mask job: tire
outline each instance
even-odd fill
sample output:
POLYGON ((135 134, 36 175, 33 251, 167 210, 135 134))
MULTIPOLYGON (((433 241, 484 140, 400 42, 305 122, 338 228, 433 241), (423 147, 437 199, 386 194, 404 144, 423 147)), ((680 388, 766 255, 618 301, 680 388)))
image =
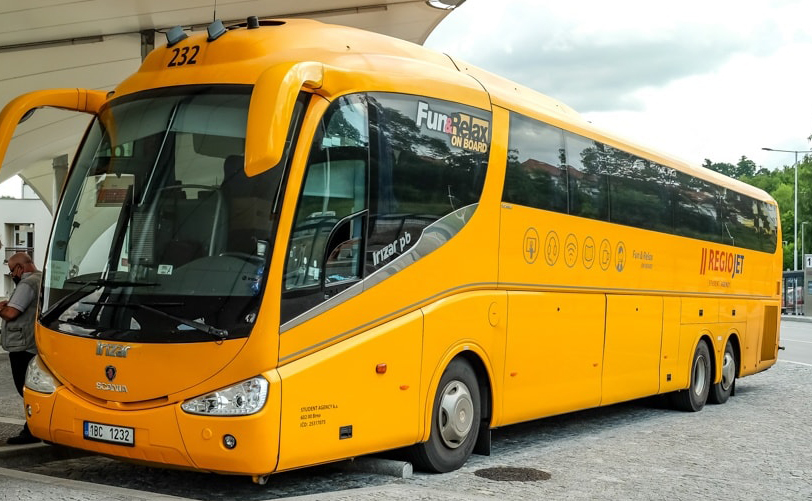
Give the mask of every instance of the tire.
POLYGON ((728 400, 734 390, 737 371, 737 365, 735 353, 732 344, 728 341, 725 347, 722 363, 722 378, 720 382, 713 385, 710 391, 708 401, 714 404, 723 404, 728 400))
POLYGON ((458 469, 465 463, 471 454, 476 442, 481 422, 481 400, 478 381, 471 365, 463 359, 457 358, 450 363, 440 380, 433 403, 430 435, 427 442, 417 444, 411 448, 411 460, 417 468, 424 471, 442 473, 458 469))
POLYGON ((688 412, 697 412, 703 408, 708 398, 712 382, 711 373, 712 375, 710 353, 707 343, 704 341, 700 341, 696 349, 692 360, 690 385, 688 389, 672 393, 671 403, 676 409, 688 412))

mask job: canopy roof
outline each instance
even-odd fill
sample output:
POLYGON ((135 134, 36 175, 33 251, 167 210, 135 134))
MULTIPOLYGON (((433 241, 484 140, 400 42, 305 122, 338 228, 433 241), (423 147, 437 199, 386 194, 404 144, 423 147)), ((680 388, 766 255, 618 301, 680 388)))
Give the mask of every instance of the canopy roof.
MULTIPOLYGON (((24 3, 6 2, 0 8, 0 107, 18 95, 37 89, 74 87, 101 90, 111 90, 139 67, 144 55, 155 46, 165 44, 164 33, 177 24, 189 30, 204 30, 215 17, 229 23, 245 22, 247 16, 255 15, 260 18, 307 17, 329 23, 357 27, 421 44, 444 17, 465 0, 302 0, 281 2, 277 0, 129 0, 28 0, 24 3)), ((71 160, 88 120, 88 116, 57 110, 41 110, 17 128, 0 170, 0 183, 18 174, 35 190, 50 210, 56 197, 54 165, 71 160)))

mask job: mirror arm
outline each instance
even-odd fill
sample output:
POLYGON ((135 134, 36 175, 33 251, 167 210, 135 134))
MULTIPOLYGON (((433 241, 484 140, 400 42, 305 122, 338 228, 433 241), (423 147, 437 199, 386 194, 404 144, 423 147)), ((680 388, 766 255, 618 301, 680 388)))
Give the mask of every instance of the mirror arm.
POLYGON ((315 90, 323 86, 324 68, 322 63, 312 62, 288 63, 276 64, 265 71, 259 78, 255 86, 250 100, 245 151, 245 170, 249 178, 277 165, 282 157, 293 111, 297 98, 303 88, 315 90))
POLYGON ((43 90, 26 93, 14 99, 7 104, 0 113, 0 163, 1 165, 14 132, 21 121, 28 118, 33 110, 43 107, 52 107, 72 111, 94 114, 98 114, 100 108, 107 101, 107 92, 73 88, 75 89, 63 89, 43 90))

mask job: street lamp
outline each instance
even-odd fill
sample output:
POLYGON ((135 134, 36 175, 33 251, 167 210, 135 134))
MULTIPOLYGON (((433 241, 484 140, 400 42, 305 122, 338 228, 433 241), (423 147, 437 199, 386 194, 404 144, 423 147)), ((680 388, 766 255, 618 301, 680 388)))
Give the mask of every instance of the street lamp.
POLYGON ((798 271, 798 249, 797 245, 798 209, 798 170, 797 166, 798 162, 798 153, 812 153, 812 150, 789 150, 775 149, 764 147, 762 150, 774 152, 780 152, 795 153, 795 161, 793 165, 794 171, 794 241, 793 270, 798 271))

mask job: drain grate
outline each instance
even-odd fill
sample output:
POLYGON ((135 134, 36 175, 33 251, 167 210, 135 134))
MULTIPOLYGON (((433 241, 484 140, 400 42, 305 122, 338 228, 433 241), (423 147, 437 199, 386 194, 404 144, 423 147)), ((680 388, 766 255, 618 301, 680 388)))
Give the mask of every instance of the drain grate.
POLYGON ((531 468, 513 467, 494 467, 475 471, 476 476, 496 481, 520 481, 524 482, 549 480, 552 477, 550 473, 540 470, 531 468))

